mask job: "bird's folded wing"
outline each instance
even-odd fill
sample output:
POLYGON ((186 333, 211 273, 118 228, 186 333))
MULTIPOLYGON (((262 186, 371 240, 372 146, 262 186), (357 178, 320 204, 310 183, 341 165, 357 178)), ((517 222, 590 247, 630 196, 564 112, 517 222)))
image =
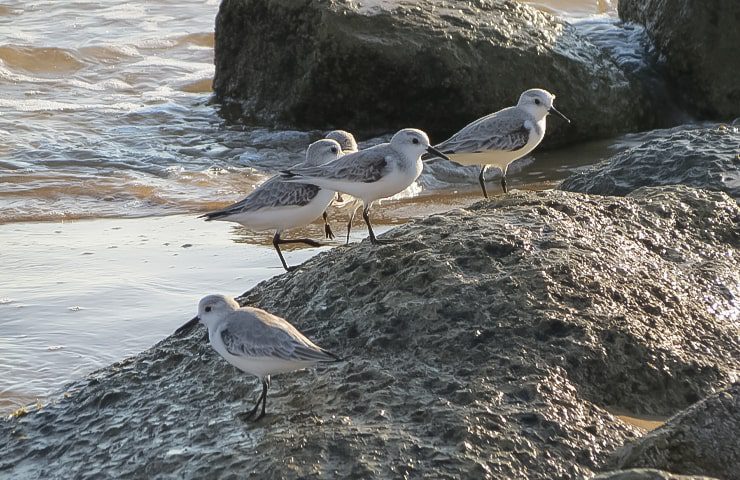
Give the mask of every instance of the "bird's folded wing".
POLYGON ((211 218, 215 217, 259 210, 265 208, 274 208, 286 206, 300 206, 308 204, 317 194, 320 188, 314 185, 298 183, 290 183, 282 181, 279 176, 270 179, 255 190, 244 199, 221 210, 207 214, 211 218))
POLYGON ((491 117, 471 125, 436 147, 444 153, 475 153, 490 150, 497 150, 514 151, 522 148, 529 142, 530 130, 525 127, 525 122, 518 120, 491 117))
POLYGON ((311 167, 295 168, 289 170, 291 174, 298 175, 305 177, 317 177, 351 182, 366 183, 378 181, 384 174, 388 165, 384 152, 380 150, 369 149, 346 155, 336 160, 323 165, 311 167))
POLYGON ((335 361, 337 357, 315 346, 309 345, 293 337, 285 331, 272 327, 261 325, 247 329, 242 325, 229 325, 222 329, 219 334, 228 352, 235 356, 258 357, 276 358, 288 361, 308 362, 335 361))

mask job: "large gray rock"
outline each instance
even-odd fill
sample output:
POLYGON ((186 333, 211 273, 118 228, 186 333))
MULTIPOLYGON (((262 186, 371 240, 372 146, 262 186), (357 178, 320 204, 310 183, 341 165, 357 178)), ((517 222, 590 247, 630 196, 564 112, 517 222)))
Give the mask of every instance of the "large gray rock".
POLYGON ((640 187, 681 184, 725 192, 734 198, 740 200, 740 126, 697 126, 649 132, 640 144, 617 154, 605 161, 574 174, 562 182, 558 188, 569 191, 606 195, 624 195, 640 187))
POLYGON ((619 0, 618 8, 621 19, 643 24, 664 57, 666 77, 675 87, 676 101, 689 106, 702 116, 726 120, 740 116, 740 83, 737 76, 740 70, 740 3, 736 0, 619 0))
POLYGON ((223 0, 216 20, 214 92, 228 114, 271 125, 326 129, 344 128, 364 137, 412 126, 426 130, 438 142, 474 119, 516 103, 521 92, 532 87, 544 87, 557 95, 557 107, 574 120, 572 126, 552 118, 545 144, 554 145, 642 129, 652 125, 654 112, 641 86, 631 80, 613 60, 579 34, 571 25, 522 3, 511 1, 382 0, 367 2, 332 0, 223 0))
POLYGON ((240 422, 236 415, 250 408, 256 395, 255 381, 225 363, 204 342, 201 330, 184 339, 168 338, 150 350, 71 384, 64 396, 20 418, 0 422, 0 476, 12 478, 163 478, 299 478, 442 478, 551 479, 580 478, 602 469, 609 453, 639 433, 600 408, 610 406, 636 413, 669 415, 730 382, 737 373, 740 348, 737 337, 739 206, 724 194, 678 187, 637 190, 629 198, 597 197, 558 191, 517 193, 417 221, 390 231, 391 245, 373 246, 367 241, 320 254, 297 270, 263 282, 240 299, 288 318, 321 345, 349 358, 315 373, 302 372, 274 377, 265 420, 253 425, 240 422))
POLYGON ((714 477, 700 476, 693 476, 677 475, 669 472, 653 469, 625 469, 627 470, 612 471, 596 475, 590 480, 714 480, 714 477))
POLYGON ((714 394, 675 416, 664 425, 622 448, 614 454, 612 464, 620 468, 643 467, 657 468, 683 474, 707 475, 728 480, 740 480, 740 383, 735 383, 731 388, 714 394))

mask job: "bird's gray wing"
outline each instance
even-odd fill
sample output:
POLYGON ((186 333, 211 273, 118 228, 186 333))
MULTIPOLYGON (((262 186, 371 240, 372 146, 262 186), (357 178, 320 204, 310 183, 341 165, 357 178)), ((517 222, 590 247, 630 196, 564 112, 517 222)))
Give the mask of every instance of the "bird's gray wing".
POLYGON ((345 155, 336 160, 320 166, 293 168, 284 172, 287 177, 294 176, 317 177, 354 182, 370 183, 380 180, 388 170, 388 156, 394 154, 386 145, 380 145, 368 149, 345 155))
POLYGON ((498 112, 499 114, 490 115, 470 124, 447 140, 436 146, 437 149, 446 154, 455 153, 476 153, 491 150, 501 150, 512 151, 521 149, 528 143, 530 135, 530 129, 525 126, 527 119, 517 115, 498 115, 503 112, 498 112))
POLYGON ((214 219, 239 213, 255 211, 265 208, 273 208, 285 206, 302 206, 307 204, 318 194, 320 187, 309 184, 284 182, 278 175, 266 181, 241 201, 228 206, 221 210, 208 213, 204 215, 208 220, 214 219))
POLYGON ((267 322, 248 313, 242 311, 234 313, 242 314, 231 321, 226 322, 225 326, 220 330, 219 334, 228 352, 236 356, 263 357, 277 358, 289 361, 309 362, 336 361, 338 357, 322 349, 311 342, 293 327, 283 320, 291 329, 287 329, 282 325, 267 322))

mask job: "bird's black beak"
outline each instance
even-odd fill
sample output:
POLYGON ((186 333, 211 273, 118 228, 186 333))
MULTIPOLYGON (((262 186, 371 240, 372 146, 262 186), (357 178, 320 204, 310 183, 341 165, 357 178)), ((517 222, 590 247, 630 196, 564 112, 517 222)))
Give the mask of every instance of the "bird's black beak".
POLYGON ((449 161, 451 161, 451 159, 446 155, 435 148, 431 146, 427 147, 427 152, 431 154, 449 161))
POLYGON ((571 123, 571 121, 562 113, 553 106, 551 106, 548 111, 549 113, 558 115, 560 117, 564 120, 569 123, 571 123))
POLYGON ((179 328, 175 331, 174 335, 179 336, 189 333, 198 323, 201 319, 197 316, 196 316, 185 324, 179 328))

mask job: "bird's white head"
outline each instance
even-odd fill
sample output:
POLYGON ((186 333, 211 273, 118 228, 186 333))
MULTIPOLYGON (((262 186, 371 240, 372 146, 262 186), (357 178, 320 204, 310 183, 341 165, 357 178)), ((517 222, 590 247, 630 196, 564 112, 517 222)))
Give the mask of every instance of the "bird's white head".
POLYGON ((223 318, 230 313, 240 308, 239 304, 232 298, 222 295, 208 295, 200 300, 198 308, 198 317, 199 321, 207 326, 209 326, 223 318))
POLYGON ((430 145, 430 141, 426 133, 420 130, 411 128, 407 128, 399 131, 391 138, 390 144, 393 149, 404 154, 409 158, 418 159, 423 153, 427 152, 448 160, 448 157, 430 145))
POLYGON ((216 324, 221 319, 230 313, 240 308, 239 304, 233 299, 223 295, 208 295, 200 300, 198 310, 198 315, 176 330, 175 335, 179 335, 190 332, 199 322, 209 327, 216 324))
POLYGON ((356 152, 358 151, 358 147, 355 139, 353 135, 347 131, 341 130, 335 130, 328 133, 324 138, 334 140, 339 143, 344 154, 356 152))
POLYGON ((329 139, 322 139, 310 144, 306 152, 306 159, 304 163, 305 166, 313 166, 322 165, 338 158, 342 155, 342 150, 340 145, 337 141, 329 139))
POLYGON ((538 121, 545 117, 550 113, 554 113, 570 123, 570 120, 566 117, 554 107, 554 102, 555 96, 546 90, 534 88, 536 89, 530 89, 522 93, 516 106, 522 108, 534 117, 538 121))

